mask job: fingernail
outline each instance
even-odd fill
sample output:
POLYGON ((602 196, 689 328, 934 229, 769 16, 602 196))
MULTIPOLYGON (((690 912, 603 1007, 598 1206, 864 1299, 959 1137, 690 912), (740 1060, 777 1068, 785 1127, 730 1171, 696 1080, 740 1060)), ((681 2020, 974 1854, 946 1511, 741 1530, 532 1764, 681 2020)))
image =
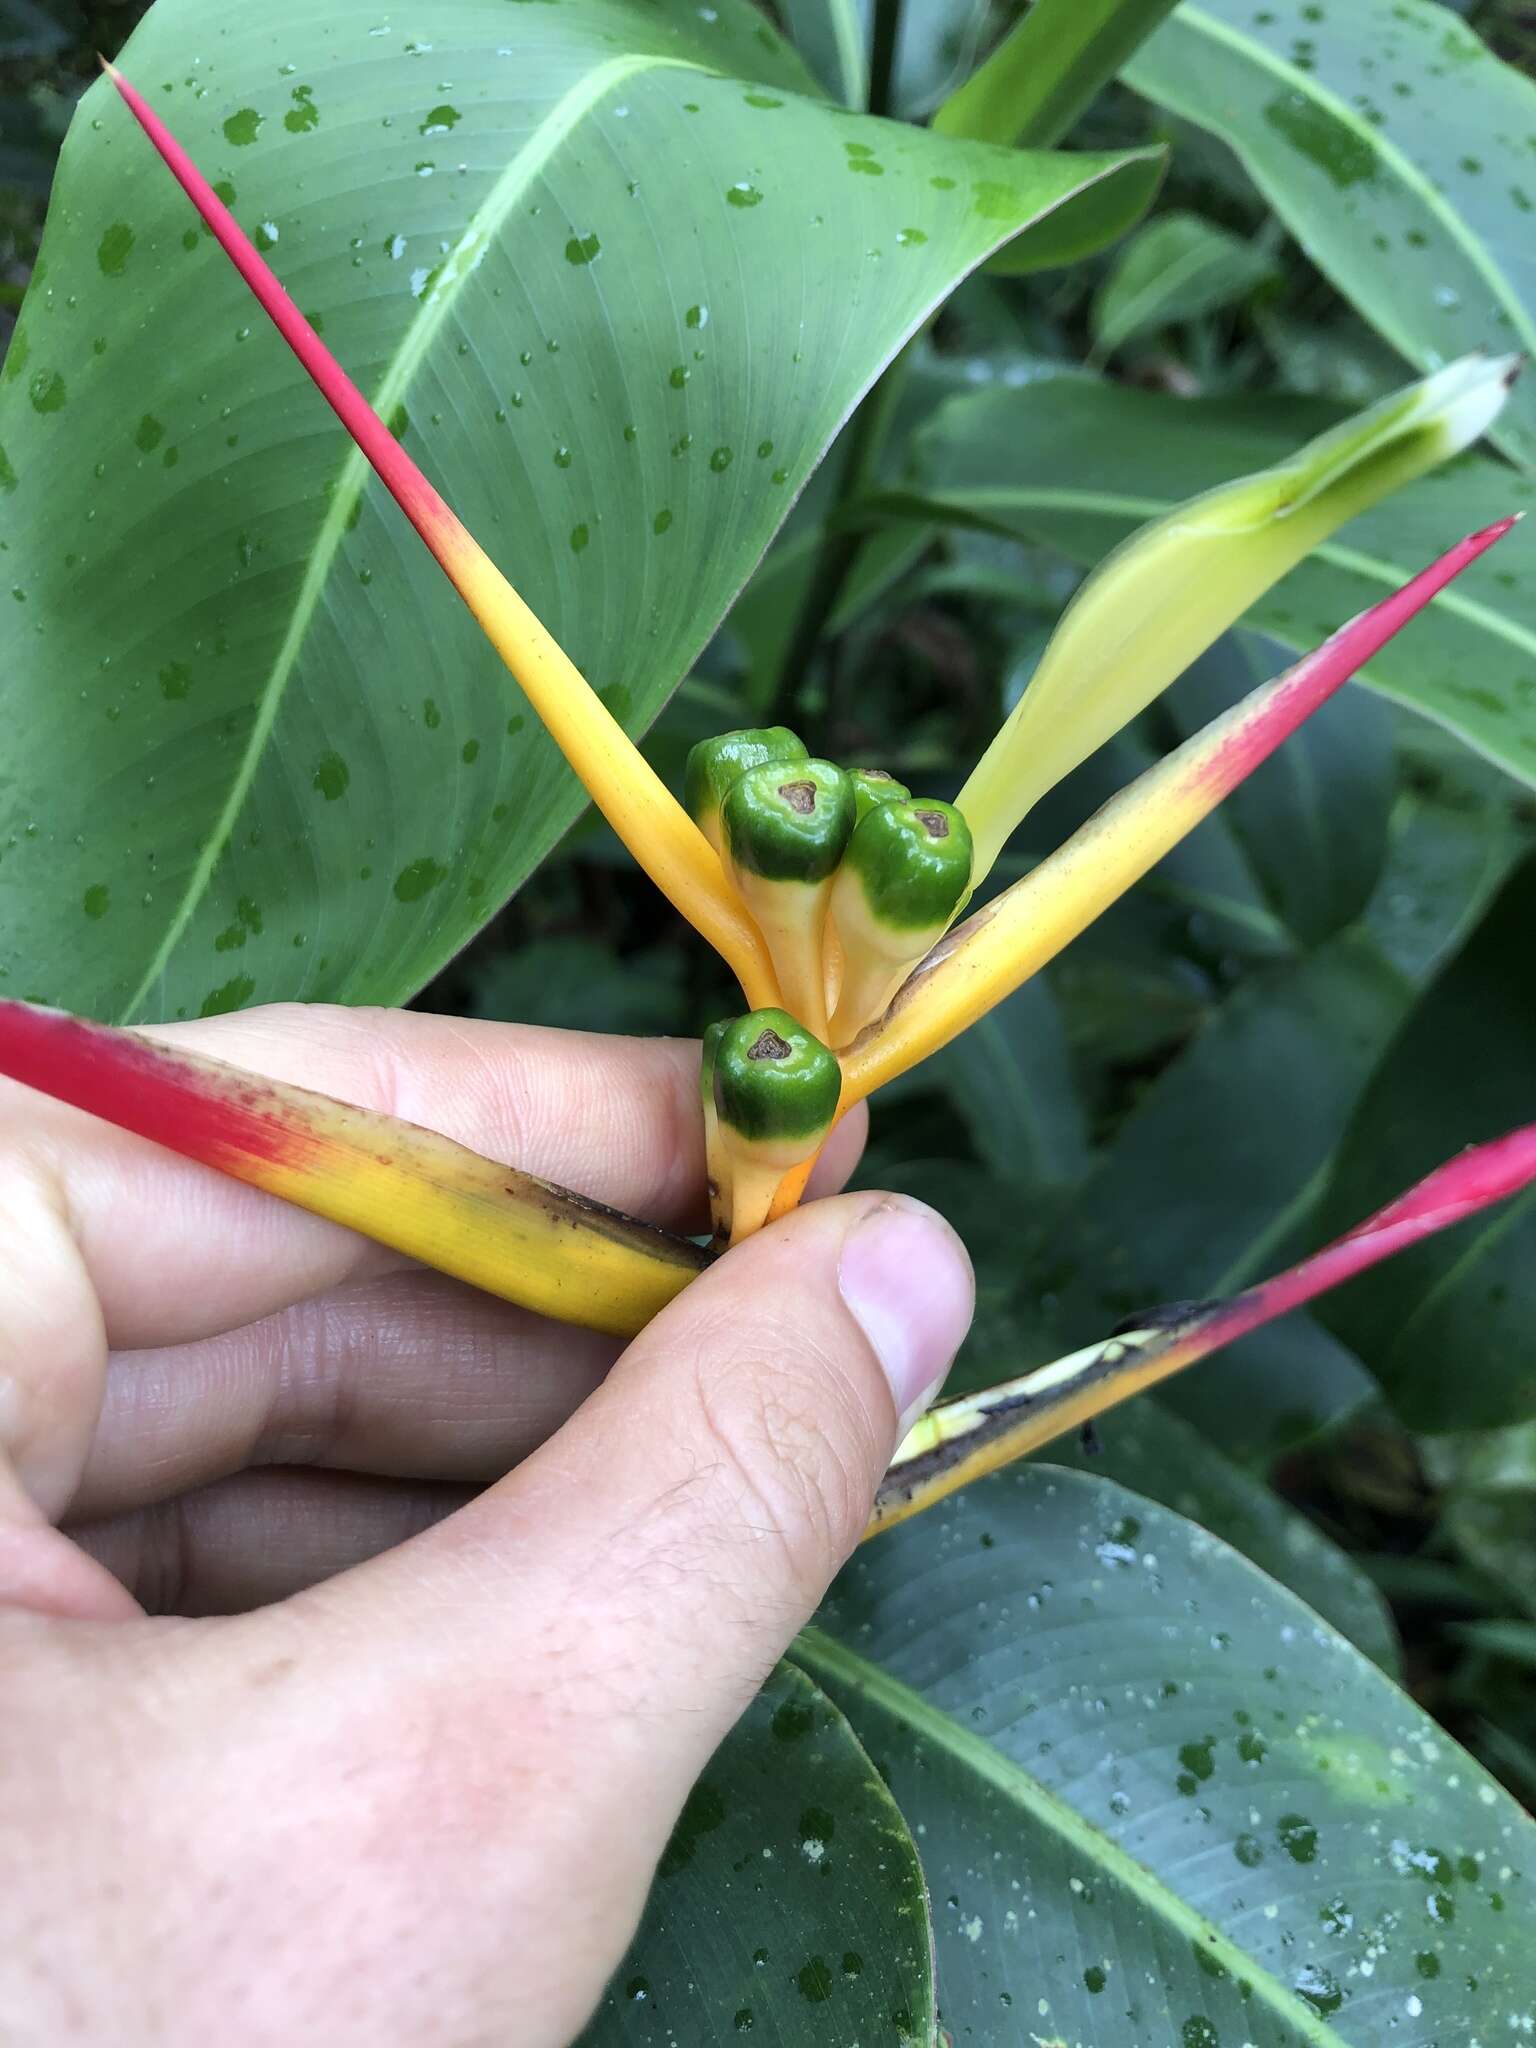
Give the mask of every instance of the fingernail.
POLYGON ((844 1241, 839 1264, 839 1286, 844 1302, 865 1333, 887 1376, 903 1435, 935 1396, 969 1327, 973 1311, 974 1283, 970 1261, 958 1237, 937 1212, 904 1197, 890 1197, 860 1219, 844 1241))

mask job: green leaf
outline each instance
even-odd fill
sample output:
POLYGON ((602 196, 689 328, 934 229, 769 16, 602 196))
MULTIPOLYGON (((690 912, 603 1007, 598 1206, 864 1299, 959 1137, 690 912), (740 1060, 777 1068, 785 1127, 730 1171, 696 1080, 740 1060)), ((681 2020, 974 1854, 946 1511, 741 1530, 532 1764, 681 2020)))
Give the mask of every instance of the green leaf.
POLYGON ((1473 1648, 1492 1656, 1515 1663, 1536 1673, 1536 1623, 1507 1620, 1483 1620, 1454 1624, 1453 1633, 1473 1648))
POLYGON ((1223 1456, 1196 1426, 1173 1413, 1160 1397, 1141 1397, 1102 1420, 1095 1451, 1065 1442, 1049 1451, 1047 1460, 1114 1483, 1163 1505, 1215 1534, 1305 1602, 1390 1676, 1401 1676, 1400 1650, 1389 1609, 1377 1588, 1348 1555, 1255 1475, 1223 1456))
MULTIPOLYGON (((1328 1235, 1354 1222, 1458 1148, 1531 1120, 1531 1021, 1536 1009, 1536 962, 1530 938, 1536 907, 1536 862, 1528 861, 1513 875, 1463 951, 1414 1011, 1359 1105, 1341 1147, 1323 1223, 1328 1235)), ((1381 1272, 1362 1276, 1319 1305, 1323 1320, 1358 1349, 1406 1422, 1422 1430, 1471 1430, 1526 1420, 1536 1409, 1536 1361, 1529 1336, 1536 1313, 1536 1192, 1528 1192, 1404 1252, 1381 1272)))
POLYGON ((1108 83, 1137 47, 1167 15, 1175 0, 1035 0, 981 67, 939 109, 932 124, 939 132, 999 142, 1049 146, 1062 138, 1101 87, 1108 83))
MULTIPOLYGON (((1233 1292, 1280 1265, 1316 1206, 1344 1124, 1408 1008, 1413 991, 1367 942, 1347 933, 1303 959, 1248 976, 1196 1038, 1151 1084, 1062 1217, 1058 1275, 1046 1261, 1063 1349, 1105 1334, 1106 1324, 1162 1301, 1233 1292)), ((1417 1177, 1405 1172, 1392 1179, 1394 1193, 1417 1177)), ((1362 1202, 1351 1222, 1379 1203, 1362 1202)))
POLYGON ((1257 1474, 1268 1474, 1285 1454, 1332 1431, 1364 1410, 1379 1406, 1380 1392, 1359 1359, 1307 1313, 1290 1315, 1182 1372, 1159 1392, 1161 1403, 1199 1429, 1228 1459, 1257 1474))
POLYGON ((1377 890, 1365 911, 1365 926, 1387 958, 1417 986, 1425 986, 1464 945, 1523 850, 1531 845, 1530 825, 1522 826, 1513 811, 1520 791, 1489 764, 1467 754, 1445 735, 1424 726, 1419 730, 1442 750, 1454 750, 1454 774, 1435 776, 1426 787, 1403 789, 1393 809, 1387 858, 1377 890))
MULTIPOLYGON (((1317 945, 1358 918, 1370 900, 1385 861, 1394 784, 1393 714, 1367 692, 1346 689, 1333 698, 1227 798, 1221 814, 1275 913, 1303 945, 1317 945)), ((1164 703, 1180 737, 1189 737, 1242 695, 1284 667, 1285 653, 1256 635, 1237 633, 1225 637, 1170 690, 1164 703)))
MULTIPOLYGON (((1466 1433, 1427 1441, 1422 1447, 1427 1471, 1444 1496, 1443 1528, 1452 1548, 1527 1613, 1536 1615, 1536 1422, 1527 1422, 1484 1434, 1466 1433)), ((1431 1595, 1437 1605, 1447 1604, 1437 1588, 1431 1595)))
POLYGON ((747 2035, 780 2048, 822 2048, 833 2040, 905 2048, 930 2048, 935 2039, 933 1974, 926 1890, 916 1848, 884 1782, 835 1706, 794 1666, 780 1665, 691 1793, 661 1865, 639 1930, 595 2017, 580 2039, 580 2048, 701 2048, 747 2035))
MULTIPOLYGON (((1434 0, 1349 0, 1318 8, 1309 0, 1189 0, 1129 63, 1128 84, 1225 141, 1312 260, 1409 361, 1428 369, 1477 345, 1530 350, 1536 345, 1536 179, 1531 174, 1530 138, 1536 131, 1536 83, 1493 57, 1468 26, 1434 0)), ((1499 444, 1523 462, 1536 461, 1536 385, 1525 386, 1492 431, 1499 444)))
MULTIPOLYGON (((631 731, 643 729, 692 661, 860 392, 966 271, 1020 229, 1062 239, 1120 231, 1147 200, 1157 153, 1074 158, 1009 153, 850 116, 817 97, 799 61, 747 0, 509 8, 500 0, 439 0, 424 42, 358 0, 318 9, 287 0, 232 16, 211 44, 197 0, 158 0, 123 57, 258 238, 303 309, 631 731)), ((579 811, 581 794, 441 575, 266 324, 109 87, 87 94, 63 152, 43 258, 0 384, 0 512, 6 527, 3 674, 10 736, 0 777, 0 972, 9 991, 116 1017, 194 1013, 279 997, 397 1000, 421 984, 525 878, 579 811)))
POLYGON ((1076 1096, 1059 1009, 1046 982, 1037 977, 945 1048, 929 1065, 929 1076, 948 1092, 968 1130, 978 1156, 998 1179, 1038 1192, 1070 1185, 1082 1174, 1088 1159, 1085 1113, 1076 1096))
MULTIPOLYGON (((1195 494, 1279 458, 1337 413, 1314 404, 1176 399, 1072 376, 950 400, 919 439, 920 489, 900 500, 904 517, 944 514, 1054 546, 1081 564, 1096 563, 1134 530, 1195 494)), ((1470 569, 1362 672, 1362 681, 1442 724, 1512 774, 1536 783, 1536 579, 1529 571, 1536 531, 1527 526, 1470 569)), ((1444 472, 1420 479, 1320 543, 1297 569, 1251 604, 1245 619, 1291 648, 1312 649, 1346 619, 1376 601, 1461 536, 1536 501, 1531 484, 1493 461, 1464 456, 1444 472)))
POLYGON ((847 1713, 919 1836, 936 1911, 942 2020, 957 2040, 1092 2043, 1097 2047, 1428 2048, 1461 2035, 1493 2041, 1530 2002, 1534 1835, 1529 1818, 1388 1679, 1296 1599, 1202 1530, 1109 1483, 1036 1466, 1002 1474, 867 1545, 843 1576, 798 1656, 847 1713))
POLYGON ((1093 303, 1090 322, 1098 350, 1107 356, 1136 336, 1176 322, 1194 319, 1238 302, 1275 273, 1273 264, 1258 247, 1190 213, 1171 212, 1146 225, 1127 241, 1093 303))
POLYGON ((991 10, 988 0, 902 0, 894 64, 892 110, 908 120, 924 120, 973 71, 978 51, 989 29, 991 10))

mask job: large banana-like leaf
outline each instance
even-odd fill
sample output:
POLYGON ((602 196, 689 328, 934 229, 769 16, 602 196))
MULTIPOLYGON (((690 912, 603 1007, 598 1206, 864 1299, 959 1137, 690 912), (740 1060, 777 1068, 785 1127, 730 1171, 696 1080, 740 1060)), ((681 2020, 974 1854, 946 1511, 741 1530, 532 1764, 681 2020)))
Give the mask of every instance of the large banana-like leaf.
POLYGON ((1068 1438, 1047 1448, 1042 1458, 1114 1483, 1158 1502, 1213 1533, 1300 1598, 1390 1677, 1401 1677, 1401 1657, 1391 1613, 1380 1591, 1352 1557, 1257 1475, 1235 1464, 1193 1423, 1176 1414, 1157 1394, 1133 1399, 1085 1445, 1068 1438))
POLYGON ((935 2038, 932 1945, 927 1896, 917 1849, 883 1780, 837 1708, 799 1670, 781 1664, 692 1791, 659 1870, 641 1926, 579 2048, 712 2048, 743 2035, 778 2048, 827 2048, 830 2043, 881 2043, 883 2048, 931 2048, 935 2038))
MULTIPOLYGON (((1266 0, 1188 0, 1131 61, 1125 76, 1136 90, 1223 138, 1319 268, 1410 361, 1429 370, 1475 346, 1530 350, 1536 346, 1536 178, 1532 177, 1531 140, 1536 130, 1536 83, 1494 57, 1461 18, 1433 0, 1266 0)), ((1516 392, 1493 433, 1521 462, 1536 462, 1536 383, 1516 392)))
MULTIPOLYGON (((1311 403, 1180 400, 1072 375, 950 399, 919 438, 922 511, 1011 532, 1059 549, 1086 565, 1099 561, 1136 528, 1204 490, 1278 459, 1337 414, 1311 403)), ((1360 680, 1428 715, 1525 782, 1536 782, 1536 593, 1528 568, 1536 534, 1529 526, 1511 535, 1496 559, 1477 563, 1362 671, 1360 680)), ((1247 618, 1290 647, 1311 648, 1463 531, 1536 503, 1530 482, 1494 460, 1465 456, 1349 522, 1250 608, 1247 618)), ((901 507, 909 515, 920 505, 908 496, 901 507)))
MULTIPOLYGON (((158 0, 121 60, 214 179, 335 352, 632 730, 645 726, 696 654, 860 392, 966 271, 1023 230, 1049 262, 1118 233, 1149 197, 1156 157, 1017 154, 850 115, 820 98, 797 58, 748 3, 441 0, 415 26, 366 0, 250 7, 158 0)), ((580 792, 441 577, 225 263, 109 87, 88 93, 65 146, 42 260, 0 381, 0 511, 7 597, 0 660, 9 741, 0 762, 0 974, 13 992, 117 1017, 198 1013, 280 996, 399 999, 428 977, 527 874, 579 810, 580 792)))
POLYGON ((1200 1528, 1110 1483, 1036 1466, 1003 1474, 863 1548, 797 1656, 846 1711, 917 1834, 936 1909, 941 2019, 956 2040, 1130 2048, 1408 2048, 1517 2038, 1536 1996, 1531 1878, 1536 1830, 1513 1801, 1402 1692, 1299 1601, 1200 1528))

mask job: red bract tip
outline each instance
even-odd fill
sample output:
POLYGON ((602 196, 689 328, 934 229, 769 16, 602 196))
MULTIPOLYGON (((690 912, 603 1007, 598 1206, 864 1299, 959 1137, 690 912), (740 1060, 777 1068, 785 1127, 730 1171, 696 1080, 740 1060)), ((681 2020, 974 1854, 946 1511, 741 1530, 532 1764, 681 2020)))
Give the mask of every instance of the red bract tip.
POLYGON ((1536 1127, 1536 1122, 1469 1149, 1437 1168, 1401 1196, 1310 1257, 1198 1319, 1202 1352, 1227 1343, 1340 1285, 1388 1257, 1522 1191, 1536 1179, 1536 1127))
POLYGON ((104 58, 101 65, 154 147, 277 329, 413 524, 436 553, 446 530, 457 530, 458 521, 320 339, 193 160, 134 85, 104 58))
POLYGON ((1515 527, 1524 515, 1516 513, 1466 537, 1393 593, 1346 623, 1311 654, 1305 656, 1254 701, 1252 713, 1236 722, 1219 746, 1198 763, 1198 779, 1224 796, 1241 782, 1333 694, 1383 649, 1442 589, 1515 527))

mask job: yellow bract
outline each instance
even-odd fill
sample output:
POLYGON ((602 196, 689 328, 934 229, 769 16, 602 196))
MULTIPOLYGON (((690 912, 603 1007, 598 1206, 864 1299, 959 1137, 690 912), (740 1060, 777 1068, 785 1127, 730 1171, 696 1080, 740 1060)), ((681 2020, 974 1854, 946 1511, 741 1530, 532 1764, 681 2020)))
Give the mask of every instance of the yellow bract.
POLYGON ((433 545, 440 562, 592 799, 654 884, 731 966, 752 1009, 778 1002, 778 985, 760 932, 724 872, 719 856, 554 639, 465 529, 460 526, 433 545))

